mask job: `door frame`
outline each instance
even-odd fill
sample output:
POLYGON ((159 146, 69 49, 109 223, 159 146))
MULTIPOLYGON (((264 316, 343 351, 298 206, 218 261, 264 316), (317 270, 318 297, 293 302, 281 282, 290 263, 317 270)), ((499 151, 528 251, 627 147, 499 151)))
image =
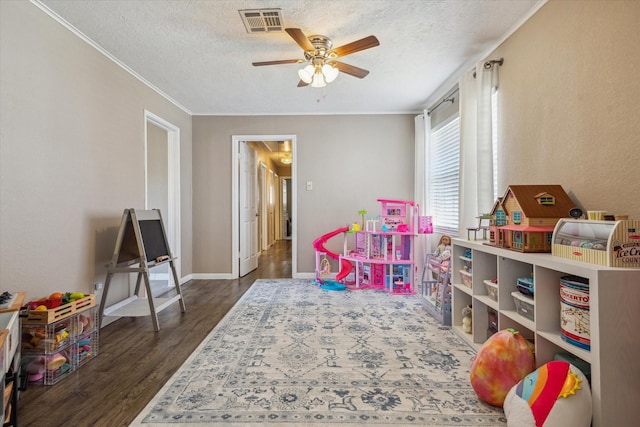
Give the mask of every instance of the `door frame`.
POLYGON ((232 258, 231 279, 239 278, 239 259, 240 255, 239 240, 239 145, 240 141, 252 142, 267 141, 277 141, 290 140, 292 149, 292 166, 291 170, 292 188, 292 246, 292 277, 297 278, 297 193, 296 188, 297 164, 296 154, 297 152, 297 137, 293 134, 287 135, 232 135, 232 198, 231 202, 232 234, 232 258))
POLYGON ((178 280, 182 281, 181 270, 181 239, 180 196, 180 128, 160 117, 145 109, 144 112, 144 175, 145 197, 145 209, 149 209, 148 202, 148 190, 149 184, 147 178, 148 168, 147 159, 148 155, 147 136, 147 124, 150 123, 158 127, 163 129, 167 132, 168 154, 168 212, 162 214, 167 230, 167 237, 173 257, 176 259, 174 263, 178 280))
POLYGON ((259 248, 261 252, 269 248, 268 241, 268 228, 267 226, 268 220, 266 197, 268 193, 267 186, 267 166, 264 162, 260 161, 258 166, 259 196, 260 203, 259 210, 260 219, 259 230, 259 248))

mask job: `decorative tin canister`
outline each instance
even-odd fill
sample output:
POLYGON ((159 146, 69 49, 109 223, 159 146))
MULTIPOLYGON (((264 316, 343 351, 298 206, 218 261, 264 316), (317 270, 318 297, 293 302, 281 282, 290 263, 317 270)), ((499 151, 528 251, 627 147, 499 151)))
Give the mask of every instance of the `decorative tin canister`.
POLYGON ((561 338, 565 341, 571 344, 590 351, 590 325, 589 302, 589 287, 587 279, 575 276, 566 276, 561 278, 560 283, 561 326, 561 338))

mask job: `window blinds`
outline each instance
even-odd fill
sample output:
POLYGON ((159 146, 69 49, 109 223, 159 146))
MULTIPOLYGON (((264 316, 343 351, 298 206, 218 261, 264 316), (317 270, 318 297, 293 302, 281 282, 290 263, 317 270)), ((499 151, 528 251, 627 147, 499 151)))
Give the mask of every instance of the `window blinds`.
POLYGON ((456 115, 450 120, 442 124, 433 130, 431 134, 428 160, 429 168, 428 186, 429 202, 434 223, 434 231, 449 234, 457 235, 459 219, 460 161, 460 117, 456 115))

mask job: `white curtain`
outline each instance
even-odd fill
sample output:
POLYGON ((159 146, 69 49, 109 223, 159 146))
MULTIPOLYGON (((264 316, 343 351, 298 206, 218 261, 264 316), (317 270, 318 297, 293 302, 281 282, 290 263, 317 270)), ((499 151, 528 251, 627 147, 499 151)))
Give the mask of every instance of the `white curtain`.
POLYGON ((459 82, 460 104, 460 143, 461 147, 460 162, 460 207, 459 236, 466 236, 466 227, 475 226, 477 213, 477 189, 476 185, 477 167, 476 157, 477 133, 477 108, 476 81, 471 70, 462 76, 459 82))
POLYGON ((487 63, 492 66, 487 69, 484 65, 488 62, 484 62, 477 63, 476 70, 477 102, 477 176, 478 214, 484 214, 489 212, 495 202, 493 191, 493 150, 492 137, 494 130, 492 127, 492 105, 491 101, 494 90, 497 90, 498 82, 498 73, 499 65, 489 62, 487 63))
POLYGON ((460 88, 461 142, 462 147, 461 164, 461 226, 460 231, 478 224, 477 216, 489 212, 494 204, 493 150, 492 137, 493 133, 491 99, 493 92, 498 88, 498 64, 493 64, 489 69, 485 68, 486 61, 482 61, 477 64, 476 69, 463 75, 459 83, 460 88))
POLYGON ((425 121, 429 121, 427 114, 421 114, 414 117, 415 134, 414 179, 414 201, 420 205, 420 214, 424 214, 426 207, 426 193, 425 189, 426 177, 426 156, 425 152, 427 144, 426 144, 428 135, 426 132, 425 121))
MULTIPOLYGON (((430 121, 426 111, 422 114, 418 115, 414 117, 415 135, 415 164, 414 169, 415 173, 414 190, 414 201, 420 205, 420 215, 424 215, 427 210, 427 204, 428 200, 426 192, 427 162, 426 150, 430 127, 430 121)), ((425 253, 428 249, 429 245, 429 236, 420 235, 415 239, 414 252, 414 259, 416 263, 416 272, 415 270, 416 286, 419 282, 419 275, 423 268, 423 262, 425 253)))

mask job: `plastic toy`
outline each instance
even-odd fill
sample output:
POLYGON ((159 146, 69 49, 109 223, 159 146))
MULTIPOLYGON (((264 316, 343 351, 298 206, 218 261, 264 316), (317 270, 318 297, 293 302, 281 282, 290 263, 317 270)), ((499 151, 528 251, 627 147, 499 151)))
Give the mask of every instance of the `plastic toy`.
POLYGON ((361 221, 362 229, 364 229, 365 225, 365 216, 367 213, 367 211, 365 210, 360 210, 359 212, 358 210, 358 215, 362 216, 361 217, 361 221))
POLYGON ((323 258, 327 256, 340 262, 340 270, 335 277, 336 282, 347 285, 348 289, 364 289, 369 288, 384 289, 396 294, 415 294, 414 286, 416 266, 414 260, 414 238, 417 234, 419 221, 419 206, 411 201, 377 199, 381 206, 381 215, 365 219, 366 210, 358 211, 362 218, 362 225, 359 231, 355 224, 349 227, 343 227, 321 236, 313 242, 316 255, 316 282, 322 285, 328 281, 323 278, 323 258), (327 240, 343 232, 343 251, 340 255, 329 250, 325 246, 327 240), (349 250, 347 237, 350 232, 354 234, 355 248, 349 250))
POLYGON ((508 426, 515 427, 590 427, 592 414, 592 400, 589 384, 584 374, 575 366, 565 361, 553 361, 545 364, 516 384, 508 393, 504 402, 504 410, 508 426))
POLYGON ((50 371, 54 371, 62 367, 67 361, 67 360, 62 354, 58 353, 57 353, 52 356, 45 358, 45 361, 46 369, 50 371))
POLYGON ((346 285, 330 280, 324 280, 322 284, 320 286, 321 289, 332 291, 343 291, 347 289, 346 285))
POLYGON ((340 234, 349 232, 349 227, 341 227, 316 239, 313 243, 314 248, 316 252, 316 281, 320 284, 325 283, 321 277, 322 265, 321 255, 325 260, 327 256, 336 260, 340 260, 341 268, 340 272, 336 276, 336 281, 340 281, 345 279, 353 268, 352 263, 345 259, 341 259, 339 255, 329 250, 324 246, 328 239, 340 234))
POLYGON ((25 361, 26 367, 26 371, 28 375, 27 379, 31 382, 37 382, 42 380, 44 376, 45 368, 45 362, 44 357, 38 357, 34 359, 28 359, 25 361))
POLYGON ((535 370, 535 361, 533 352, 529 343, 520 333, 512 329, 505 329, 494 334, 486 341, 472 361, 470 372, 471 384, 480 399, 494 406, 502 407, 506 396, 511 388, 529 374, 535 370))

